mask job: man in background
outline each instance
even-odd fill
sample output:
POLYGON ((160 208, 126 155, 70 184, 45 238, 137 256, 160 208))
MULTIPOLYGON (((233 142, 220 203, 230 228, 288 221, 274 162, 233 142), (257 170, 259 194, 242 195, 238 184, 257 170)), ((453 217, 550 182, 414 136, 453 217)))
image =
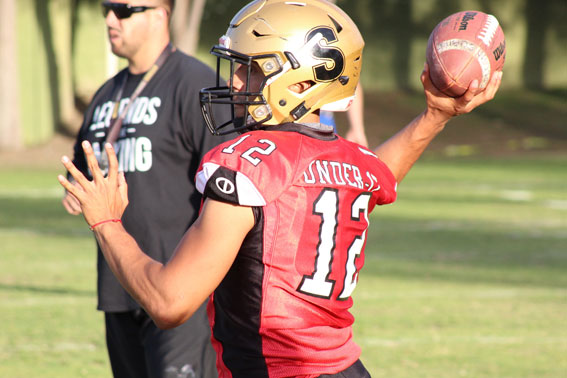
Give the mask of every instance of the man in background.
MULTIPOLYGON (((368 143, 365 131, 364 118, 364 95, 361 83, 359 83, 356 89, 352 104, 346 112, 348 123, 348 128, 344 136, 348 140, 359 144, 368 148, 368 143)), ((325 110, 320 110, 320 123, 333 126, 334 130, 338 133, 334 116, 334 112, 325 110)))
MULTIPOLYGON (((113 0, 102 3, 112 53, 128 60, 128 67, 106 82, 96 93, 85 114, 74 149, 74 163, 85 174, 90 173, 81 146, 82 141, 89 141, 97 151, 97 158, 103 167, 107 162, 101 146, 108 141, 114 144, 119 156, 120 169, 128 182, 130 203, 122 219, 124 226, 149 256, 163 263, 168 261, 179 240, 198 215, 201 196, 195 189, 194 178, 202 156, 211 148, 226 138, 211 136, 204 124, 199 103, 199 89, 214 84, 215 74, 207 66, 175 49, 170 43, 169 25, 174 5, 174 0, 113 0)), ((210 333, 204 304, 193 318, 176 328, 166 331, 158 329, 146 313, 121 286, 113 275, 98 248, 97 273, 98 309, 105 313, 107 347, 114 376, 138 378, 151 377, 216 377, 215 353, 210 344, 210 333)), ((80 215, 81 209, 75 197, 67 193, 62 201, 69 214, 80 215)))

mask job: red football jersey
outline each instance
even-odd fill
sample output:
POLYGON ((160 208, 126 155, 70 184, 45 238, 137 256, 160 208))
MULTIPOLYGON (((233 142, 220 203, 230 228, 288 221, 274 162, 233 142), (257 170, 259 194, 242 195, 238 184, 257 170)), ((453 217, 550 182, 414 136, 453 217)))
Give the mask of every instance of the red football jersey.
POLYGON ((340 372, 352 364, 360 357, 360 349, 352 339, 353 316, 349 312, 352 302, 351 295, 357 283, 358 274, 364 263, 364 251, 369 214, 376 205, 392 203, 396 197, 396 181, 389 169, 369 150, 326 131, 304 125, 286 124, 244 134, 215 148, 204 157, 197 175, 197 187, 207 198, 253 207, 256 223, 246 238, 231 269, 211 297, 209 312, 220 377, 313 377, 340 372))

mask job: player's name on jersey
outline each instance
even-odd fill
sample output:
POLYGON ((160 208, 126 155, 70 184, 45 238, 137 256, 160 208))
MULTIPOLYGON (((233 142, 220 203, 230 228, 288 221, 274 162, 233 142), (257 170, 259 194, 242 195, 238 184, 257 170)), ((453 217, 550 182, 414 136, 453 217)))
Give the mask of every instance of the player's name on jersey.
POLYGON ((323 160, 315 160, 310 163, 308 168, 303 174, 305 184, 327 185, 340 186, 349 186, 368 191, 375 191, 381 189, 375 176, 368 171, 363 175, 359 167, 355 165, 344 162, 323 160))

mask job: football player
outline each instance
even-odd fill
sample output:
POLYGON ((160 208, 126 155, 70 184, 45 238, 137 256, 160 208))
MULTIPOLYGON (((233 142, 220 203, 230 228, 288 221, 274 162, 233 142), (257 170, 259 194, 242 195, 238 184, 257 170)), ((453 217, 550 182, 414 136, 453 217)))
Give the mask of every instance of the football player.
POLYGON ((200 91, 203 114, 212 133, 223 134, 238 130, 242 134, 210 151, 202 161, 195 181, 204 198, 200 216, 180 242, 172 259, 166 265, 153 260, 143 253, 118 221, 128 203, 125 181, 119 173, 112 146, 106 145, 110 166, 108 178, 102 175, 88 143, 83 146, 94 180, 89 182, 64 156, 63 163, 80 185, 76 188, 60 175, 59 182, 79 199, 86 221, 94 232, 108 262, 123 286, 139 301, 159 327, 173 327, 184 321, 210 295, 208 310, 220 377, 369 377, 352 334, 352 294, 362 267, 370 212, 377 206, 395 201, 397 186, 426 147, 452 117, 465 113, 493 98, 500 84, 500 73, 495 74, 486 90, 479 92, 476 81, 461 98, 446 97, 431 85, 426 67, 421 76, 427 102, 426 109, 402 130, 373 151, 337 136, 330 127, 319 123, 320 108, 347 109, 360 77, 364 42, 355 24, 341 9, 325 0, 253 0, 236 14, 220 43, 211 50, 220 62, 228 64, 230 81, 200 91), (232 118, 220 121, 211 116, 214 107, 231 107, 232 118))

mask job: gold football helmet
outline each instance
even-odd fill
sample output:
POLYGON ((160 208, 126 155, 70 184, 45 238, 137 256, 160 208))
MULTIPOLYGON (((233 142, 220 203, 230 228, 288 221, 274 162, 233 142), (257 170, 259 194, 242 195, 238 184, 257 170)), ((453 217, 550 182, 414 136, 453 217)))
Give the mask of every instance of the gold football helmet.
POLYGON ((233 18, 226 33, 212 49, 211 54, 217 56, 217 86, 202 89, 200 98, 203 115, 211 132, 220 135, 243 129, 252 129, 260 126, 302 121, 305 116, 321 109, 333 111, 346 111, 351 104, 361 72, 363 39, 357 27, 347 14, 331 2, 324 0, 256 0, 243 7, 233 18), (259 91, 249 91, 248 79, 244 90, 234 91, 232 79, 237 65, 246 65, 250 74, 252 64, 257 64, 265 76, 259 91), (231 106, 232 120, 217 122, 213 114, 213 104, 231 106), (221 62, 230 62, 229 81, 226 85, 221 79, 221 62), (312 85, 301 94, 290 90, 290 86, 301 82, 308 82, 312 85), (235 117, 234 105, 245 106, 245 119, 235 117), (224 129, 232 124, 235 128, 224 129))

